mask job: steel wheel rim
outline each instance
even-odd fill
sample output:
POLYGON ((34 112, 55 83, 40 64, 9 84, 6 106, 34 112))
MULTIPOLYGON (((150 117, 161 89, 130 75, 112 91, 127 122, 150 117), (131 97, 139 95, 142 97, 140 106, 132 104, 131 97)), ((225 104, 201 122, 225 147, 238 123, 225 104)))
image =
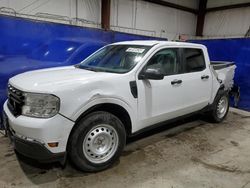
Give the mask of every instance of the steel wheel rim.
POLYGON ((106 124, 102 124, 94 127, 87 133, 83 142, 83 152, 85 156, 90 162, 98 164, 99 163, 103 163, 107 161, 113 157, 118 147, 119 140, 117 131, 111 126, 106 124))
POLYGON ((219 118, 223 118, 225 115, 227 111, 228 105, 228 101, 227 97, 223 96, 219 101, 217 107, 217 115, 219 118))

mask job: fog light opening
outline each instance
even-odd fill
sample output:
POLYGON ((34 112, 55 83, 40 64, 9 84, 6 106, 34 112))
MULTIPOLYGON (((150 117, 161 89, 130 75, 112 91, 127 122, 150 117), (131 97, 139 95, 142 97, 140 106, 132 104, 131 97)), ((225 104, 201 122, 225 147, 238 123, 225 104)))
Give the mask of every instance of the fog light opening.
POLYGON ((48 146, 51 147, 58 147, 58 142, 51 142, 53 143, 48 143, 48 146))

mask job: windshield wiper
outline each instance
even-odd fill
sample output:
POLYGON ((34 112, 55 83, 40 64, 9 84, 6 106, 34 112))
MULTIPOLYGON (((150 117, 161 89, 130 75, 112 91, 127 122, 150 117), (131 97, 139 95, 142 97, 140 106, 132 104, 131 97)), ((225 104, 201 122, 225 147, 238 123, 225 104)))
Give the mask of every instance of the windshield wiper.
POLYGON ((96 72, 104 72, 111 73, 115 73, 119 74, 123 72, 118 72, 114 70, 99 68, 101 67, 93 67, 85 66, 78 64, 73 66, 80 69, 83 69, 96 72))
POLYGON ((91 71, 98 72, 94 67, 80 66, 82 65, 78 64, 74 66, 77 68, 83 69, 91 71))

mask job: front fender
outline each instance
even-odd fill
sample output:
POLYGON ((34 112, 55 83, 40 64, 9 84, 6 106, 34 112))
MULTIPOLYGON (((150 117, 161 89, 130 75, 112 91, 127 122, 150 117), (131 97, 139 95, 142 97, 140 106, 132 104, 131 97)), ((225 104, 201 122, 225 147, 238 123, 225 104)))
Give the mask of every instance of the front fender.
POLYGON ((69 118, 72 119, 74 121, 75 121, 85 112, 92 107, 101 104, 108 104, 106 103, 114 104, 118 105, 124 108, 128 113, 130 117, 132 125, 134 125, 136 122, 136 111, 134 111, 132 106, 123 100, 118 98, 106 97, 101 97, 89 101, 83 105, 79 107, 79 109, 69 118))

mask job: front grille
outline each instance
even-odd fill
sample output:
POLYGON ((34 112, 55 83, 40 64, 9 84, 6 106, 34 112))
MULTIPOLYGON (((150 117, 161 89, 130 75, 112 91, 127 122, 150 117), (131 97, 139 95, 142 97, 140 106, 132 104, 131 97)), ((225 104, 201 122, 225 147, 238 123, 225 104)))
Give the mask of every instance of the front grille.
POLYGON ((8 102, 7 104, 9 109, 14 116, 18 116, 21 115, 22 109, 22 107, 24 103, 24 97, 23 92, 17 89, 9 84, 8 87, 8 102))

